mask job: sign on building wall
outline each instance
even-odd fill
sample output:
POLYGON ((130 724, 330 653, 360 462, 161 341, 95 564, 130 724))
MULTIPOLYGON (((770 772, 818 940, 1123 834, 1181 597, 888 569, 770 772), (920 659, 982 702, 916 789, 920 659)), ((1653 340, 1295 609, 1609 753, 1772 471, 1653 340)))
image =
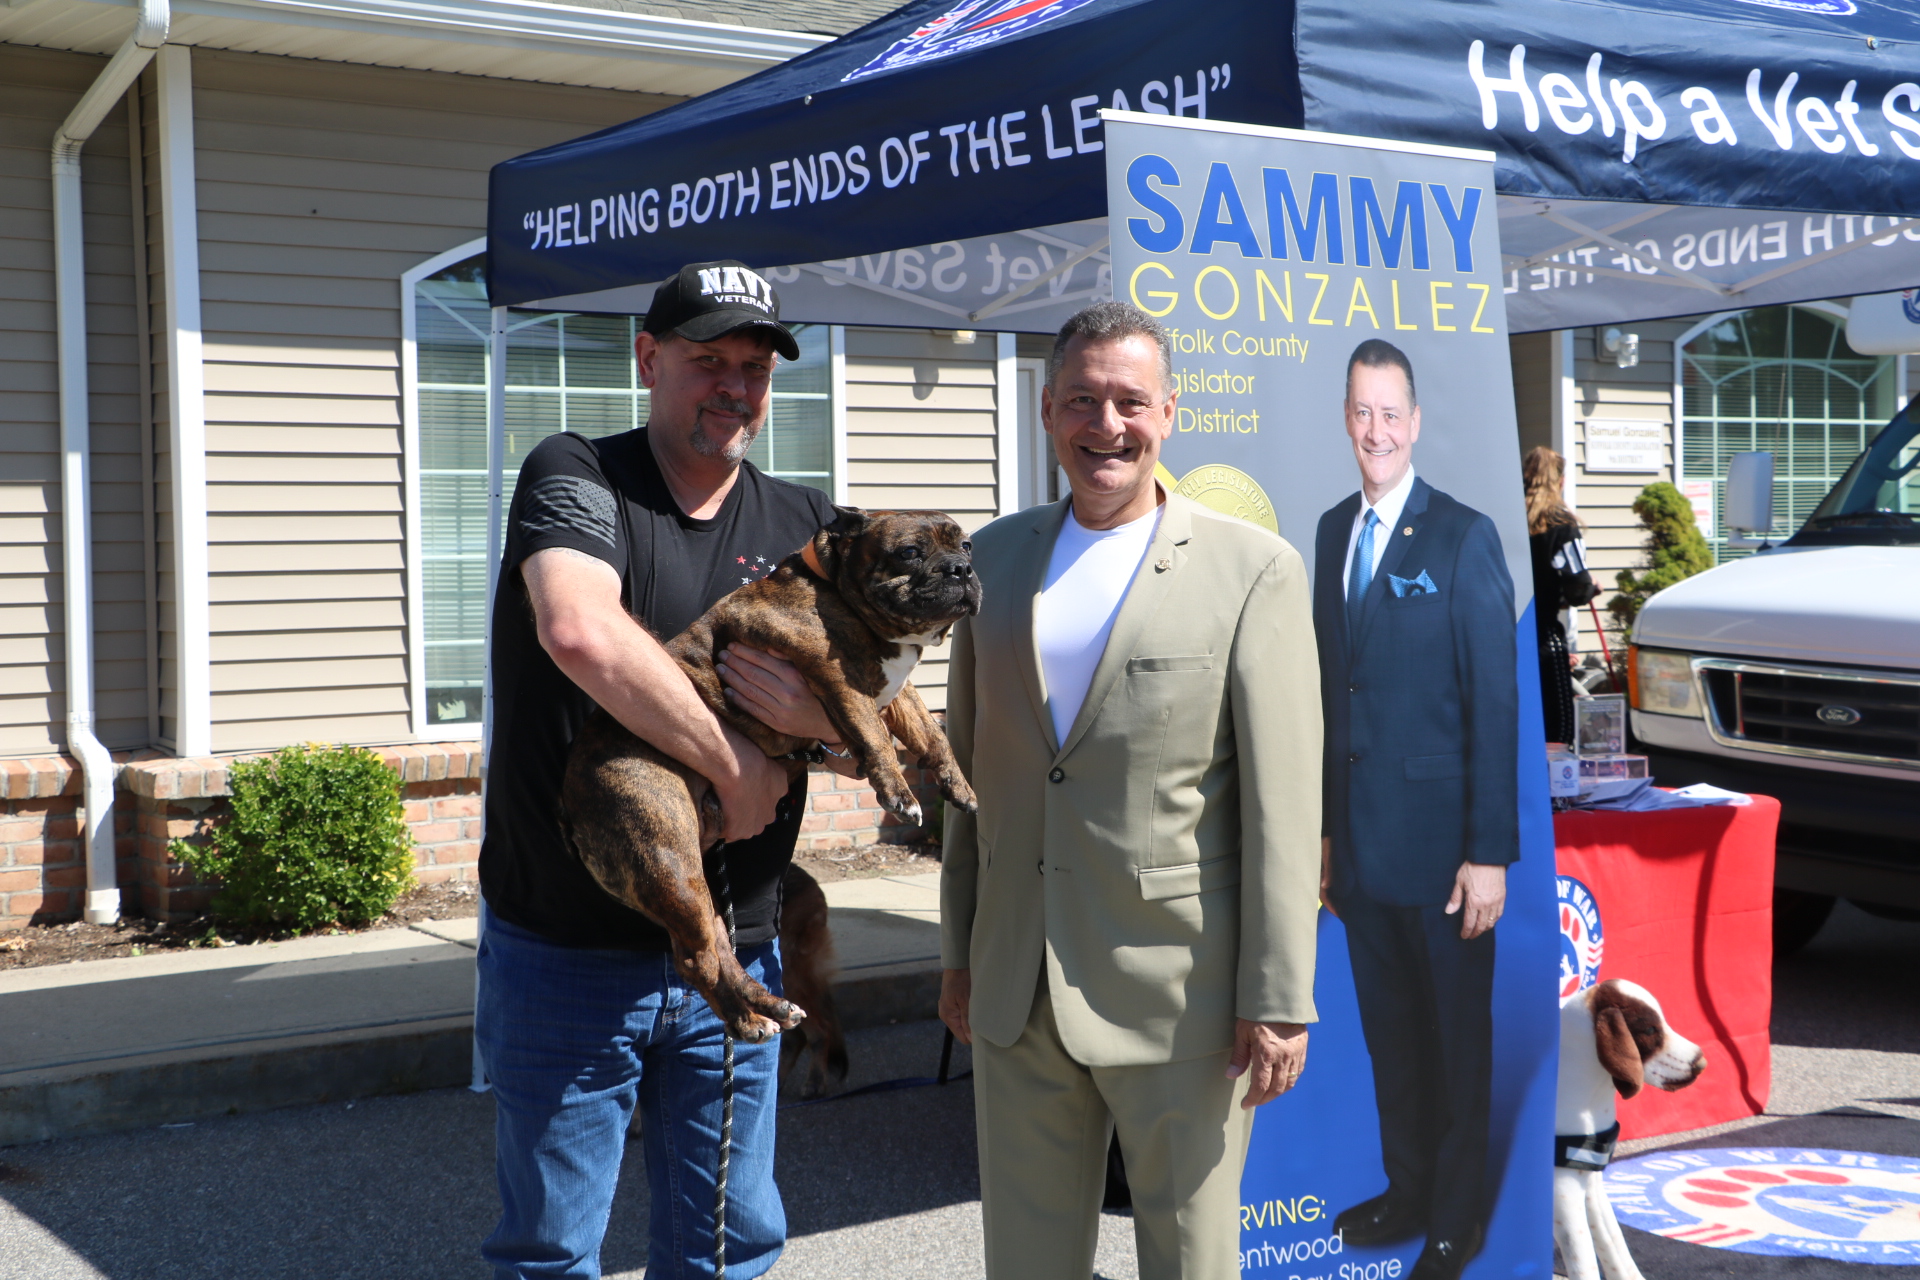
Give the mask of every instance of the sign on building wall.
POLYGON ((1689 503, 1695 523, 1704 536, 1712 539, 1715 530, 1714 517, 1714 482, 1710 480, 1687 480, 1680 485, 1683 495, 1689 503))
POLYGON ((1585 448, 1584 471, 1591 472, 1658 472, 1663 467, 1667 430, 1664 424, 1652 421, 1588 419, 1585 425, 1585 448))
POLYGON ((1105 111, 1114 295, 1158 316, 1173 340, 1178 407, 1161 479, 1195 501, 1274 531, 1297 548, 1312 572, 1325 704, 1333 912, 1321 912, 1311 1053, 1299 1087, 1260 1111, 1241 1193, 1243 1274, 1383 1280, 1406 1275, 1423 1249, 1423 1237, 1367 1245, 1343 1235, 1338 1214, 1388 1190, 1423 1201, 1435 1229, 1477 1216, 1487 1238, 1474 1274, 1545 1277, 1550 1268, 1550 1165, 1559 954, 1527 544, 1490 154, 1105 111), (1376 900, 1433 910, 1439 936, 1446 891, 1429 904, 1413 878, 1453 881, 1467 848, 1476 862, 1507 861, 1508 905, 1483 970, 1441 972, 1409 954, 1382 966, 1376 900), (1403 505, 1392 506, 1375 573, 1353 609, 1342 604, 1371 466, 1397 451, 1354 427, 1365 411, 1411 451, 1403 505), (1453 1012, 1425 1031, 1385 1011, 1411 986, 1443 987, 1453 1012), (1390 845, 1421 845, 1421 868, 1389 888, 1371 870, 1390 845), (1419 836, 1385 836, 1379 814, 1419 814, 1419 836), (1368 719, 1390 690, 1396 709, 1390 731, 1368 719), (1450 1081, 1436 1064, 1470 1059, 1476 1035, 1483 1055, 1450 1081))

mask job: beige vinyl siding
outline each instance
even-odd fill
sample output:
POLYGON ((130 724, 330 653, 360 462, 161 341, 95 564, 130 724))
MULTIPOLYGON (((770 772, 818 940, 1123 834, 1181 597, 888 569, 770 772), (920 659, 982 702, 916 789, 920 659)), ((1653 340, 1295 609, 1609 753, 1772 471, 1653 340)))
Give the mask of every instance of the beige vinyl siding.
POLYGON ((484 233, 487 170, 502 159, 643 114, 671 99, 196 49, 194 69, 209 488, 214 747, 231 750, 305 740, 394 741, 410 737, 398 277, 420 261, 484 233))
MULTIPOLYGON (((1624 371, 1598 344, 1599 330, 1590 327, 1574 330, 1576 405, 1576 456, 1568 461, 1576 476, 1578 512, 1584 524, 1591 572, 1606 592, 1595 602, 1610 627, 1608 609, 1618 571, 1642 565, 1644 533, 1631 504, 1648 484, 1673 480, 1673 425, 1674 341, 1695 322, 1696 318, 1636 322, 1631 328, 1640 335, 1640 363, 1624 371), (1585 426, 1588 419, 1654 421, 1666 428, 1661 471, 1641 473, 1590 473, 1585 470, 1585 426)), ((1590 611, 1580 612, 1582 650, 1598 650, 1590 611)))
MULTIPOLYGON (((994 335, 983 332, 972 345, 960 345, 933 331, 851 328, 846 331, 846 410, 849 502, 864 508, 937 509, 951 514, 969 533, 993 519, 997 511, 996 404, 996 351, 994 335)), ((928 652, 912 677, 931 710, 944 710, 947 652, 945 646, 928 652)))
POLYGON ((1552 346, 1558 339, 1558 333, 1543 332, 1513 336, 1510 340, 1510 360, 1513 378, 1520 453, 1524 454, 1536 446, 1553 446, 1553 411, 1552 346))
MULTIPOLYGON (((44 753, 65 745, 65 646, 60 541, 59 426, 49 151, 54 131, 107 62, 106 58, 0 45, 0 757, 44 753)), ((89 340, 97 733, 111 748, 146 745, 146 582, 142 558, 140 441, 126 117, 116 105, 82 151, 89 340)))

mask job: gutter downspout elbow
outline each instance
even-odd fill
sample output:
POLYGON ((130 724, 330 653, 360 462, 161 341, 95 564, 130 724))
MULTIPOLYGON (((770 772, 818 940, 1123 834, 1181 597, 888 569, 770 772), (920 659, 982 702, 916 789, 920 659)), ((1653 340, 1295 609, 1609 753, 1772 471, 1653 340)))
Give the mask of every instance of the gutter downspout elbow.
POLYGON ((89 923, 112 923, 120 915, 113 814, 115 768, 110 755, 95 733, 90 486, 90 421, 81 153, 87 140, 165 42, 170 23, 168 0, 142 0, 134 32, 127 38, 54 135, 51 157, 57 345, 62 461, 62 562, 64 585, 66 743, 82 769, 87 888, 84 915, 89 923))

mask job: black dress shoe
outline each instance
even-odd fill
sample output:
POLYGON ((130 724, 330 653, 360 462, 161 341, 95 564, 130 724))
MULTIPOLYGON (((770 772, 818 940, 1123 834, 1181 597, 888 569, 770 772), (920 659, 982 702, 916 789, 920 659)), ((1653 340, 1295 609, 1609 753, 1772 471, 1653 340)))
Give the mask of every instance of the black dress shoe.
POLYGON ((1426 1228, 1425 1215, 1413 1205, 1389 1191, 1340 1212, 1334 1219, 1334 1228, 1346 1245, 1365 1247, 1400 1242, 1422 1234, 1426 1228))
POLYGON ((1475 1223, 1465 1231, 1449 1236, 1429 1239, 1408 1276, 1408 1280, 1457 1280, 1468 1263, 1481 1252, 1485 1237, 1485 1223, 1475 1223))

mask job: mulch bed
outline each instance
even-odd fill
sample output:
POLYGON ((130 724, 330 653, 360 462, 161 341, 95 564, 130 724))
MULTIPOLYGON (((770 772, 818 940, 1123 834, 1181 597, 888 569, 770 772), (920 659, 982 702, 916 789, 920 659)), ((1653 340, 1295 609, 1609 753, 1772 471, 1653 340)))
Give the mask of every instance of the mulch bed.
POLYGON ((868 878, 884 875, 914 875, 939 871, 941 848, 938 844, 891 844, 877 843, 848 849, 796 853, 794 862, 823 883, 847 879, 868 878))
MULTIPOLYGON (((78 922, 35 925, 0 936, 0 970, 133 956, 200 947, 221 947, 282 940, 295 934, 216 925, 208 916, 185 923, 167 924, 133 916, 108 926, 78 922)), ((421 886, 402 896, 388 914, 366 926, 319 930, 320 934, 350 934, 404 926, 423 921, 472 917, 479 901, 477 885, 464 881, 421 886)))
MULTIPOLYGON (((283 940, 294 935, 216 925, 209 916, 181 924, 164 924, 134 916, 106 926, 78 922, 35 925, 0 936, 0 970, 133 956, 200 947, 222 947, 283 940)), ((913 875, 939 870, 940 846, 875 844, 837 851, 797 854, 795 861, 822 883, 884 875, 913 875)), ((477 885, 470 882, 447 882, 417 887, 398 900, 391 912, 363 928, 337 927, 319 933, 347 934, 407 926, 422 921, 467 918, 476 914, 479 900, 477 885)))

